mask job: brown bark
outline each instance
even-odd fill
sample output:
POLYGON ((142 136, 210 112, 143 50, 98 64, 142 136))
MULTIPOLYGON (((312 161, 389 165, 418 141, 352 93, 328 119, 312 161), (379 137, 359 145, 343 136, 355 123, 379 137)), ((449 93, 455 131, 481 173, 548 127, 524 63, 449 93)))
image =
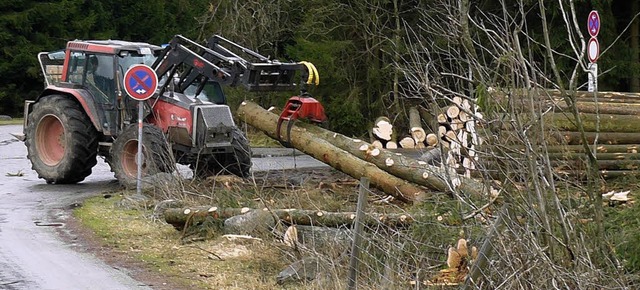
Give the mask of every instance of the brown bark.
MULTIPOLYGON (((595 152, 602 153, 640 153, 640 144, 611 145, 600 144, 595 147, 595 152)), ((580 145, 558 145, 554 146, 547 146, 547 153, 560 153, 565 152, 580 153, 584 153, 584 146, 580 145)), ((590 146, 590 150, 594 150, 593 146, 590 146)), ((521 150, 524 151, 523 147, 521 150)))
MULTIPOLYGON (((604 160, 640 160, 640 154, 636 153, 597 153, 596 156, 599 161, 604 160)), ((560 152, 558 153, 549 153, 548 156, 551 160, 572 159, 579 159, 587 157, 584 153, 560 152)))
MULTIPOLYGON (((593 143, 597 135, 599 144, 640 144, 640 134, 636 133, 627 133, 609 132, 605 132, 597 134, 593 132, 585 132, 588 143, 593 143)), ((562 131, 560 132, 553 132, 551 135, 560 141, 565 142, 570 145, 577 145, 582 144, 579 132, 562 131)))
MULTIPOLYGON (((315 210, 289 209, 272 209, 270 212, 280 220, 289 224, 320 226, 335 227, 352 224, 355 220, 356 212, 331 212, 315 210)), ((177 208, 167 209, 164 213, 164 218, 167 223, 172 225, 176 228, 180 229, 184 228, 187 223, 190 225, 200 223, 204 221, 208 218, 225 219, 257 210, 269 211, 267 209, 231 208, 224 208, 200 206, 199 207, 181 208, 177 208)), ((366 213, 363 220, 366 225, 371 225, 382 224, 396 226, 410 225, 414 220, 412 216, 405 214, 388 214, 366 213)))
MULTIPOLYGON (((465 178, 457 174, 450 176, 439 168, 395 153, 384 149, 374 153, 372 144, 358 140, 308 124, 296 122, 292 130, 292 140, 304 137, 304 140, 295 140, 294 147, 313 156, 339 170, 358 178, 362 176, 359 167, 371 165, 377 169, 381 169, 386 175, 382 174, 370 177, 372 183, 381 182, 379 178, 390 175, 393 179, 405 182, 410 181, 416 184, 423 185, 435 190, 446 192, 450 192, 447 178, 461 178, 461 184, 458 189, 466 194, 481 194, 485 192, 483 185, 475 180, 465 178), (335 149, 329 150, 317 150, 320 146, 335 149), (393 163, 390 167, 388 164, 390 159, 393 163), (352 174, 344 170, 349 169, 352 174), (340 154, 328 154, 334 152, 340 154), (304 146, 308 144, 312 146, 304 146)), ((277 116, 265 110, 253 102, 245 102, 238 110, 238 115, 249 124, 266 132, 269 136, 273 137, 277 120, 277 116)), ((411 195, 411 189, 406 196, 418 198, 421 193, 411 195)))
MULTIPOLYGON (((289 132, 292 147, 300 150, 307 154, 357 179, 361 177, 368 177, 371 181, 372 185, 397 199, 407 202, 413 202, 421 199, 425 193, 423 189, 407 181, 392 175, 380 169, 371 163, 364 161, 342 149, 340 149, 323 139, 315 136, 306 129, 300 126, 304 124, 303 122, 295 122, 289 132)), ((237 113, 239 119, 256 128, 262 131, 272 138, 283 140, 287 139, 287 134, 286 129, 277 134, 277 128, 278 116, 262 108, 258 105, 252 102, 246 101, 239 106, 237 113)), ((287 128, 288 123, 284 122, 281 128, 287 128)), ((310 128, 317 128, 314 126, 306 126, 310 128)))
MULTIPOLYGON (((640 166, 640 161, 636 160, 598 160, 598 170, 637 170, 640 166)), ((564 169, 562 168, 573 170, 587 170, 585 160, 574 159, 572 160, 551 160, 551 165, 558 169, 564 169)))
MULTIPOLYGON (((630 115, 594 114, 580 113, 580 118, 583 124, 585 132, 597 132, 635 133, 640 132, 640 116, 630 115)), ((546 114, 543 120, 547 125, 559 130, 573 131, 577 131, 577 128, 575 120, 572 115, 561 113, 546 114)))
MULTIPOLYGON (((636 115, 601 114, 579 113, 585 132, 596 132, 635 133, 640 132, 640 114, 636 115)), ((543 116, 542 121, 548 129, 555 129, 563 131, 578 131, 577 124, 574 117, 569 113, 548 113, 543 116)), ((501 125, 501 129, 506 130, 510 130, 511 124, 507 122, 503 122, 501 125)), ((528 120, 529 122, 533 122, 533 120, 528 120)), ((524 117, 521 118, 525 121, 524 117)))
POLYGON ((473 179, 465 178, 461 175, 455 174, 451 176, 439 168, 425 163, 388 150, 381 150, 374 155, 369 149, 373 146, 360 140, 354 139, 314 126, 306 124, 300 124, 307 130, 316 136, 324 139, 339 148, 361 159, 372 163, 383 170, 393 175, 420 185, 426 186, 432 189, 444 192, 451 192, 448 183, 446 179, 459 178, 461 182, 461 186, 457 189, 466 194, 481 194, 485 192, 484 185, 473 179), (392 160, 392 165, 388 166, 389 160, 392 160))
MULTIPOLYGON (((576 102, 576 106, 579 112, 584 113, 596 114, 597 113, 603 114, 622 115, 640 115, 640 103, 623 103, 601 102, 596 103, 592 101, 581 100, 576 102)), ((569 112, 569 108, 565 102, 560 102, 555 106, 562 111, 569 112)))
MULTIPOLYGON (((595 96, 599 102, 622 102, 626 101, 631 102, 640 102, 640 93, 634 92, 613 92, 597 91, 595 96)), ((496 90, 490 93, 497 101, 502 101, 509 99, 516 101, 526 98, 529 98, 529 95, 521 90, 519 91, 510 91, 508 95, 500 90, 496 90)), ((539 90, 537 94, 532 97, 536 98, 540 101, 555 101, 559 102, 564 100, 560 90, 539 90)), ((579 101, 585 100, 588 101, 595 101, 594 92, 580 91, 575 91, 575 99, 579 101)))

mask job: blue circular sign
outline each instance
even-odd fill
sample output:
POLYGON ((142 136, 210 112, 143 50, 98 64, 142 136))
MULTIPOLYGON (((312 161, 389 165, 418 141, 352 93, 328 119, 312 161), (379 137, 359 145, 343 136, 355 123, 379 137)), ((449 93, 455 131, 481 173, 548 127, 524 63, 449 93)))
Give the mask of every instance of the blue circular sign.
POLYGON ((598 35, 600 28, 600 20, 599 13, 595 10, 594 10, 589 13, 587 26, 588 26, 589 33, 591 37, 595 37, 598 35))
POLYGON ((157 75, 151 67, 141 64, 134 65, 128 69, 124 76, 124 88, 128 95, 137 100, 141 101, 146 100, 154 94, 158 86, 158 80, 157 75))

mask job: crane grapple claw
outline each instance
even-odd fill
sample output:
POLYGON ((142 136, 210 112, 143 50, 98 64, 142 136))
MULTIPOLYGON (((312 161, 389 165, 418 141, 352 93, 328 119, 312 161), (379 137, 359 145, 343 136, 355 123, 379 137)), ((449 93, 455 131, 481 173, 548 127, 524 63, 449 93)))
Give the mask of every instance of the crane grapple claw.
POLYGON ((282 144, 287 147, 291 147, 290 132, 293 122, 300 118, 309 120, 316 123, 321 123, 327 120, 323 106, 315 99, 311 97, 299 96, 294 96, 289 99, 284 108, 279 118, 277 125, 277 134, 282 144), (280 133, 282 124, 285 120, 288 121, 287 129, 285 138, 286 140, 283 139, 280 133))

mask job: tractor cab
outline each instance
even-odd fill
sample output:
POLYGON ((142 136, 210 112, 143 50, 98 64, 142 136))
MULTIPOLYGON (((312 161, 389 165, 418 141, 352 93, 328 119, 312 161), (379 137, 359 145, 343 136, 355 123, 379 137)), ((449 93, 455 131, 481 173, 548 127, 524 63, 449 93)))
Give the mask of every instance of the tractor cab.
POLYGON ((95 110, 88 110, 94 112, 100 122, 95 122, 96 127, 106 135, 116 136, 124 125, 122 121, 128 123, 135 114, 135 107, 132 101, 127 98, 122 81, 125 72, 132 66, 136 64, 152 65, 162 47, 143 43, 109 40, 103 41, 72 41, 68 43, 66 50, 40 53, 39 58, 46 86, 56 90, 62 89, 75 95, 78 100, 84 99, 95 110))

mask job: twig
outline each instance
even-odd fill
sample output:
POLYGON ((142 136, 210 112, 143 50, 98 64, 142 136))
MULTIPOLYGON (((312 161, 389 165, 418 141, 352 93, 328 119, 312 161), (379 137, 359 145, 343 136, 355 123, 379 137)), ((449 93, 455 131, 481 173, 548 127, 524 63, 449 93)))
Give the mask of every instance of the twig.
POLYGON ((220 260, 221 261, 225 261, 224 259, 215 253, 198 246, 194 245, 190 245, 186 247, 188 247, 198 249, 203 251, 214 256, 220 260))
POLYGON ((481 207, 473 211, 467 215, 462 218, 463 220, 464 221, 474 217, 475 216, 490 206, 497 200, 498 196, 492 198, 488 203, 481 207))
POLYGON ((192 192, 184 190, 183 189, 183 193, 194 196, 198 197, 202 197, 205 198, 212 200, 213 198, 213 197, 205 195, 192 192))

